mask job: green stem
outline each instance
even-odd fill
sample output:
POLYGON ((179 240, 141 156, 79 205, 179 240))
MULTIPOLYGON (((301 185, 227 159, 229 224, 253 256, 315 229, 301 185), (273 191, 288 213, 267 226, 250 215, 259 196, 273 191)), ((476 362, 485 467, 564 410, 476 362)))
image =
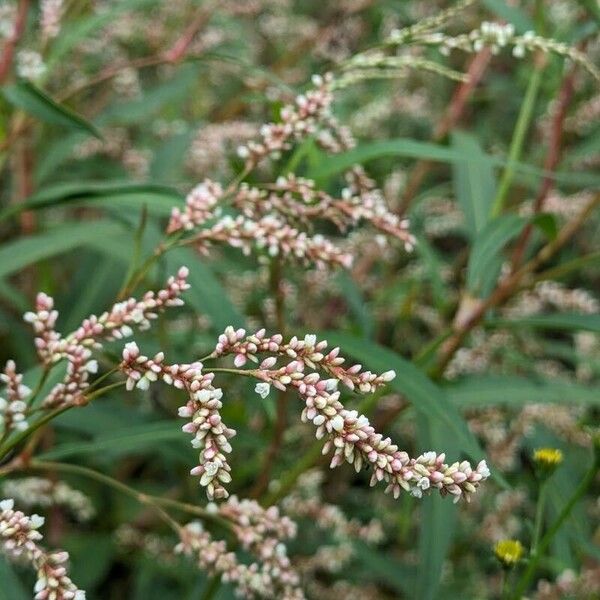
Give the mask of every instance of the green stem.
POLYGON ((508 160, 502 175, 496 196, 494 200, 491 213, 492 217, 496 217, 502 213, 507 195, 513 180, 515 171, 516 164, 520 158, 523 147, 524 140, 532 118, 536 100, 541 83, 543 70, 541 66, 536 65, 530 79, 513 134, 509 150, 508 160))
MULTIPOLYGON (((54 409, 44 415, 41 419, 30 426, 26 429, 20 432, 7 444, 0 446, 0 461, 14 448, 38 429, 67 410, 74 407, 69 405, 54 409)), ((125 385, 124 381, 113 383, 98 389, 84 398, 89 402, 108 391, 125 385)))
POLYGON ((158 504, 153 497, 140 492, 113 478, 104 474, 82 466, 64 463, 49 461, 42 461, 34 459, 30 461, 26 468, 37 470, 52 470, 79 475, 92 479, 119 491, 133 498, 140 503, 149 506, 158 513, 165 522, 175 530, 178 535, 181 533, 181 526, 173 519, 158 504))
POLYGON ((547 480, 544 480, 540 485, 535 517, 534 528, 530 553, 532 556, 536 554, 541 534, 544 518, 544 513, 547 490, 547 480))
POLYGON ((201 597, 201 600, 212 600, 219 589, 220 588, 221 578, 219 575, 214 575, 207 583, 203 590, 201 597))
POLYGON ((12 440, 0 447, 0 461, 7 456, 7 454, 35 431, 70 408, 70 405, 52 410, 41 418, 41 419, 16 435, 12 440))
POLYGON ((519 580, 512 598, 515 600, 520 600, 525 592, 528 588, 541 559, 553 540, 556 534, 569 516, 572 510, 577 503, 583 496, 595 478, 600 466, 600 452, 596 449, 593 463, 569 500, 563 508, 558 517, 542 538, 537 548, 537 552, 532 556, 525 571, 519 580))

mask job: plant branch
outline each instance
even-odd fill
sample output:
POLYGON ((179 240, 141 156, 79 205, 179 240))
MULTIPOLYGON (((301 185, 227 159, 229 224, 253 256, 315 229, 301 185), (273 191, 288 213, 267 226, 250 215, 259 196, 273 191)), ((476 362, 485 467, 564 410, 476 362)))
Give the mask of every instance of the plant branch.
POLYGON ((455 326, 454 332, 443 345, 439 361, 431 373, 432 377, 439 377, 467 335, 483 318, 489 309, 500 305, 507 301, 520 287, 522 280, 551 258, 572 238, 600 203, 600 193, 597 193, 578 215, 566 224, 554 239, 541 249, 538 254, 522 267, 499 282, 496 288, 488 298, 480 300, 475 304, 470 314, 466 315, 459 324, 455 326))
POLYGON ((5 43, 0 61, 0 85, 4 83, 8 77, 12 66, 15 49, 25 30, 30 3, 30 0, 20 0, 18 6, 12 35, 9 38, 5 43))

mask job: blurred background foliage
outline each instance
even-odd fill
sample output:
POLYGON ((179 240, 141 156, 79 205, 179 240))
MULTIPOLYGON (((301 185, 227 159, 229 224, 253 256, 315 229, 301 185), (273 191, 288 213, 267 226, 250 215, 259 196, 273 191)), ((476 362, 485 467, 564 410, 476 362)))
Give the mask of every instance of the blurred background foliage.
MULTIPOLYGON (((592 431, 598 424, 600 361, 598 210, 590 212, 575 236, 469 330, 445 365, 439 356, 468 302, 489 298, 529 222, 534 226, 524 251, 526 260, 552 241, 598 192, 600 155, 598 84, 582 69, 552 55, 442 55, 433 47, 423 54, 477 79, 474 87, 415 69, 401 79, 369 81, 338 92, 334 112, 358 136, 358 146, 345 154, 327 156, 309 139, 272 166, 273 177, 292 171, 333 190, 347 166, 363 163, 394 209, 408 215, 419 244, 411 255, 359 233, 353 241, 360 250, 351 272, 323 272, 288 266, 285 270, 286 332, 316 333, 375 371, 395 368, 399 377, 367 407, 370 418, 413 454, 433 448, 446 451, 450 459, 487 456, 494 477, 468 507, 431 497, 419 502, 407 495, 396 501, 368 488, 368 476, 343 469, 324 471, 323 498, 359 520, 380 519, 385 535, 381 544, 352 543, 351 557, 312 571, 306 592, 313 598, 498 598, 501 574, 491 548, 499 537, 530 538, 537 492, 530 454, 539 446, 562 448, 566 460, 552 479, 546 521, 555 518, 590 463, 592 431), (524 126, 521 152, 515 152, 516 123, 524 126), (535 211, 535 199, 546 184, 543 211, 535 211), (556 126, 560 132, 556 162, 547 162, 556 143, 556 126)), ((20 49, 38 52, 43 64, 34 85, 25 78, 5 81, 0 96, 0 363, 13 357, 33 383, 39 374, 31 333, 21 319, 39 289, 55 296, 61 331, 71 331, 89 313, 101 313, 112 304, 134 263, 139 265, 161 241, 167 217, 192 186, 206 177, 227 183, 242 169, 235 147, 256 136, 261 123, 277 118, 280 106, 306 87, 312 73, 321 73, 379 41, 392 30, 438 12, 446 2, 349 0, 344 3, 284 0, 223 0, 217 3, 188 0, 66 0, 59 33, 53 37, 39 34, 39 4, 32 1, 20 49)), ((162 386, 136 395, 118 391, 57 419, 40 440, 43 458, 85 464, 145 491, 204 504, 203 492, 188 475, 192 451, 174 416, 178 393, 162 386)), ((164 552, 162 537, 169 538, 134 501, 75 475, 64 479, 93 498, 97 516, 81 525, 56 508, 47 515, 46 538, 71 552, 73 579, 93 598, 167 599, 208 597, 210 582, 192 566, 164 552), (135 528, 128 538, 123 523, 135 528)), ((172 362, 187 362, 208 352, 226 325, 278 329, 266 263, 225 248, 203 258, 183 248, 164 255, 137 290, 154 289, 182 263, 192 270, 185 308, 165 313, 151 332, 135 337, 147 353, 163 350, 172 362)), ((600 13, 595 2, 560 0, 542 2, 485 0, 466 10, 449 30, 467 32, 486 20, 508 21, 521 33, 531 29, 585 51, 598 65, 600 13)), ((232 460, 235 493, 245 497, 253 487, 274 427, 274 400, 259 401, 248 381, 227 380, 224 419, 239 432, 232 460)), ((538 575, 552 583, 567 570, 599 574, 598 481, 556 536, 538 575)), ((310 430, 299 423, 299 407, 291 402, 289 426, 272 474, 271 499, 281 499, 302 473, 322 464, 310 430)), ((29 598, 28 575, 0 561, 0 599, 29 598)), ((304 560, 332 540, 306 523, 290 551, 304 560)), ((107 351, 106 365, 118 358, 119 343, 107 351)), ((225 584, 214 597, 233 597, 225 584)))

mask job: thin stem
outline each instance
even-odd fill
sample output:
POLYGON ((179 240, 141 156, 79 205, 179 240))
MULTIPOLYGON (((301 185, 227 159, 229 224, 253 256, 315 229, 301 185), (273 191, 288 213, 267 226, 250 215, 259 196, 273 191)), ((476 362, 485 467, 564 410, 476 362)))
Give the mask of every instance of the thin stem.
MULTIPOLYGON (((573 67, 560 86, 558 93, 551 126, 547 152, 543 168, 546 173, 535 200, 533 210, 536 215, 541 212, 547 197, 554 185, 553 175, 560 161, 562 150, 561 146, 564 122, 566 117, 568 108, 574 93, 574 86, 576 71, 575 67, 573 67)), ((533 223, 528 223, 521 233, 512 256, 512 270, 516 270, 520 265, 533 229, 533 223)))
POLYGON ((540 483, 538 499, 537 502, 533 536, 531 546, 530 553, 532 556, 536 554, 541 534, 544 518, 544 514, 547 491, 547 479, 540 483))
POLYGON ((48 365, 45 365, 41 376, 36 386, 27 401, 28 406, 32 406, 34 402, 47 380, 49 376, 52 367, 48 365))
POLYGON ((532 76, 530 77, 524 100, 521 106, 519 114, 509 149, 508 161, 502 175, 496 196, 493 203, 491 214, 495 217, 502 213, 507 195, 514 177, 516 163, 519 161, 522 152, 524 140, 532 118, 536 100, 542 79, 543 66, 536 62, 532 76))
POLYGON ((30 0, 20 0, 18 6, 12 34, 2 49, 2 55, 0 59, 0 84, 4 83, 10 73, 13 61, 14 54, 16 47, 26 28, 28 11, 29 11, 30 0))
MULTIPOLYGON (((6 445, 0 447, 0 460, 2 460, 7 454, 35 431, 75 405, 66 405, 68 406, 59 407, 47 413, 38 421, 22 431, 6 445)), ((107 392, 118 387, 124 386, 126 382, 120 381, 101 388, 88 395, 84 396, 85 400, 89 402, 107 392)))
MULTIPOLYGON (((265 453, 262 466, 250 495, 257 498, 263 495, 268 487, 274 463, 282 447, 285 430, 287 425, 288 397, 286 390, 278 390, 276 404, 276 415, 273 433, 270 444, 265 453)), ((285 297, 282 285, 282 261, 277 257, 271 261, 270 280, 270 288, 271 294, 275 301, 276 323, 279 332, 284 336, 286 327, 285 318, 285 297)))
POLYGON ((258 371, 256 370, 225 368, 210 368, 210 372, 219 372, 232 374, 244 376, 249 377, 254 377, 258 378, 258 371))
POLYGON ((169 524, 179 536, 181 534, 182 528, 169 514, 156 503, 153 497, 140 492, 113 478, 97 471, 82 466, 65 463, 50 461, 44 461, 32 459, 26 468, 37 470, 52 470, 80 475, 95 480, 121 492, 150 507, 157 512, 165 522, 169 524))
POLYGON ((525 571, 519 580, 512 598, 515 600, 520 600, 527 589, 536 571, 541 559, 553 540, 556 534, 569 516, 573 508, 584 495, 594 480, 600 468, 600 450, 595 448, 595 455, 593 463, 569 500, 563 508, 558 517, 540 541, 537 551, 531 558, 525 571))
POLYGON ((466 336, 483 318, 489 309, 500 305, 507 301, 520 287, 522 280, 533 272, 558 252, 577 232, 600 203, 600 193, 597 193, 577 216, 567 223, 559 232, 556 238, 543 247, 535 257, 518 270, 499 282, 496 288, 488 298, 475 305, 471 313, 467 315, 454 332, 443 345, 440 357, 436 366, 430 371, 430 375, 435 378, 440 377, 443 373, 445 368, 452 358, 466 336))
POLYGON ((214 575, 207 583, 203 591, 201 596, 201 600, 212 600, 218 591, 220 587, 221 581, 221 577, 218 575, 214 575))
POLYGON ((136 271, 132 274, 119 293, 117 299, 121 300, 127 297, 137 286, 143 279, 153 265, 167 252, 178 244, 181 234, 175 234, 172 238, 158 245, 151 256, 148 257, 136 271))
POLYGON ((232 523, 220 516, 201 507, 191 504, 167 498, 156 496, 148 496, 156 503, 184 512, 189 513, 216 524, 227 530, 232 531, 233 527, 232 523))
POLYGON ((509 582, 509 570, 505 568, 502 570, 501 583, 501 596, 502 600, 508 600, 510 591, 509 582))
MULTIPOLYGON (((460 120, 465 111, 469 99, 484 75, 491 58, 491 52, 490 48, 485 48, 472 59, 467 70, 467 80, 458 86, 450 103, 444 115, 436 127, 432 139, 435 143, 445 138, 451 130, 460 120)), ((422 183, 434 163, 426 160, 421 160, 416 163, 411 172, 404 190, 400 206, 398 210, 398 214, 406 214, 422 183)))
POLYGON ((30 435, 44 425, 70 408, 70 405, 52 410, 41 418, 41 419, 21 432, 6 444, 0 447, 0 461, 12 450, 30 435))

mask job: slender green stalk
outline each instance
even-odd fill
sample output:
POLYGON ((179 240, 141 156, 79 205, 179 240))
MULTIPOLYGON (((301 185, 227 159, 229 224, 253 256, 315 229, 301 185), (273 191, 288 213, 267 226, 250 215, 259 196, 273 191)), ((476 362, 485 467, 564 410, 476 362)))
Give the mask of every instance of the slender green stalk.
MULTIPOLYGON (((70 405, 57 408, 47 413, 38 421, 29 426, 28 428, 20 432, 6 444, 0 446, 0 461, 13 449, 34 432, 67 410, 74 407, 70 405)), ((125 385, 124 381, 113 383, 98 389, 92 393, 86 396, 87 403, 111 390, 125 385)))
POLYGON ((0 448, 0 461, 4 458, 17 446, 34 432, 41 427, 70 408, 69 406, 55 409, 49 412, 38 421, 19 433, 15 437, 11 439, 0 448))
POLYGON ((541 534, 544 518, 545 506, 548 484, 547 486, 547 479, 540 483, 539 493, 537 502, 533 536, 531 546, 530 553, 532 556, 536 554, 541 534))
POLYGON ((543 71, 542 66, 536 66, 529 80, 528 85, 513 134, 509 150, 508 160, 502 175, 498 190, 492 206, 492 217, 496 217, 502 213, 507 195, 514 177, 516 164, 520 159, 526 134, 532 119, 534 107, 541 84, 543 71))
POLYGON ((64 463, 49 461, 44 461, 33 459, 26 467, 37 470, 52 470, 84 476, 97 481, 121 492, 150 507, 158 513, 164 521, 175 530, 178 535, 181 533, 181 526, 163 509, 158 504, 153 497, 140 492, 117 480, 104 474, 82 466, 64 463))
POLYGON ((520 600, 528 588, 538 567, 541 559, 553 540, 555 536, 571 513, 572 509, 584 495, 588 488, 594 480, 600 468, 600 451, 596 448, 594 462, 583 478, 573 494, 560 513, 558 517, 542 538, 537 547, 537 551, 531 558, 523 574, 517 583, 516 588, 512 597, 513 600, 520 600))
POLYGON ((220 588, 221 576, 215 575, 209 580, 204 588, 201 596, 201 600, 212 600, 220 588))

